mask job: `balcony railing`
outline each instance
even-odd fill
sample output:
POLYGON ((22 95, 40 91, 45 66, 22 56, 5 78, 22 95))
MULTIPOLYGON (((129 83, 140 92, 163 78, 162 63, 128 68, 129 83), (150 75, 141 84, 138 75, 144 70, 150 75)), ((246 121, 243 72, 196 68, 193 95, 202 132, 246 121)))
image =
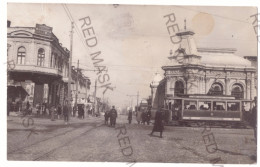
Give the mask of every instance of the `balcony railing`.
POLYGON ((16 64, 14 69, 13 69, 14 71, 29 72, 36 72, 49 74, 60 75, 60 76, 62 75, 62 71, 58 70, 58 69, 46 67, 34 65, 28 65, 16 64))

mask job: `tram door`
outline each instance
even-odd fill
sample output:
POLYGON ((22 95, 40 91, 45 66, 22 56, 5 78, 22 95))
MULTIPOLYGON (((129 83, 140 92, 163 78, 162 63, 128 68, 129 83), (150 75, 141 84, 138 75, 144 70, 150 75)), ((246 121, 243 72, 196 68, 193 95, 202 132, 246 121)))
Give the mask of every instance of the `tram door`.
POLYGON ((175 100, 174 101, 174 102, 172 106, 172 119, 175 120, 180 120, 181 118, 182 112, 181 114, 182 110, 182 100, 181 99, 177 99, 175 100))

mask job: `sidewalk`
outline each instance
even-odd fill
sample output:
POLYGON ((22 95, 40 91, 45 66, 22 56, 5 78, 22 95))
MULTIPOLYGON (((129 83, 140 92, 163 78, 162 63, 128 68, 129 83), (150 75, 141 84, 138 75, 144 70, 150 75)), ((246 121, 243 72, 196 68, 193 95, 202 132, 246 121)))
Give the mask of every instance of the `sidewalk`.
MULTIPOLYGON (((64 121, 63 116, 59 119, 58 120, 56 115, 54 121, 52 121, 49 115, 43 116, 38 116, 34 114, 30 115, 23 116, 22 113, 16 113, 14 114, 10 114, 7 118, 8 125, 7 126, 8 129, 26 129, 34 127, 38 129, 46 129, 45 125, 46 126, 55 125, 62 125, 66 126, 64 121)), ((78 117, 74 117, 70 116, 69 119, 69 125, 80 123, 93 122, 95 122, 104 118, 102 117, 87 116, 83 119, 79 119, 78 117)))

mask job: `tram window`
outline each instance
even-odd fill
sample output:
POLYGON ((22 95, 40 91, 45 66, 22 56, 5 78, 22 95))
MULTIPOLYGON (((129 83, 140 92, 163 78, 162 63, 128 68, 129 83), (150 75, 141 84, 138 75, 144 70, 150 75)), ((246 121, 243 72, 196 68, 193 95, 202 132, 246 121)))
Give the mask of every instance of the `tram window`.
POLYGON ((184 109, 187 110, 197 110, 197 101, 185 101, 184 104, 184 109))
POLYGON ((239 102, 227 102, 227 110, 230 111, 239 111, 239 102))
POLYGON ((213 110, 218 111, 224 111, 225 109, 225 102, 213 102, 213 110))
POLYGON ((199 101, 198 104, 200 110, 210 110, 211 108, 211 102, 209 101, 199 101))

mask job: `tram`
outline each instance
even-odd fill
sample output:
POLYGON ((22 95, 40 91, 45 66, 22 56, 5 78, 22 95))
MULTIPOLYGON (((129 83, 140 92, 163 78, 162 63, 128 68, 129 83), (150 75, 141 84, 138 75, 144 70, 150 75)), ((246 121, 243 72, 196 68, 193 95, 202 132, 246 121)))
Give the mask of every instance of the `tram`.
POLYGON ((136 119, 139 125, 141 123, 142 119, 142 114, 143 112, 148 110, 148 101, 146 99, 142 99, 139 106, 136 111, 136 119))
POLYGON ((239 100, 234 97, 230 96, 224 96, 192 95, 186 95, 181 97, 177 97, 167 98, 166 102, 168 107, 166 109, 172 111, 172 118, 178 121, 215 121, 242 122, 244 119, 244 114, 250 112, 252 105, 252 101, 248 100, 239 100))

